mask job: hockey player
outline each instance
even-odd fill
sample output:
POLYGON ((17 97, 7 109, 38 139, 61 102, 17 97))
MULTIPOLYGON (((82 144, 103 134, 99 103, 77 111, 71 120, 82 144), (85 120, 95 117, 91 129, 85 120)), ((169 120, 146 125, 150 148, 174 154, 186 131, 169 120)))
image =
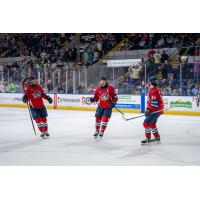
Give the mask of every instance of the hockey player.
POLYGON ((26 103, 29 101, 30 103, 30 109, 32 116, 36 123, 41 133, 41 136, 42 138, 49 137, 47 119, 47 111, 43 101, 43 97, 45 99, 51 104, 53 101, 51 97, 45 94, 44 94, 43 90, 39 84, 37 82, 33 76, 30 77, 26 78, 26 86, 25 88, 23 84, 24 89, 24 93, 25 93, 22 99, 23 102, 26 103))
POLYGON ((90 98, 91 103, 95 102, 99 102, 95 115, 96 119, 96 131, 94 134, 95 138, 96 137, 98 136, 103 137, 105 131, 112 113, 112 108, 114 108, 117 102, 118 98, 114 87, 108 84, 106 77, 102 77, 100 81, 100 87, 97 88, 93 97, 90 98))
POLYGON ((151 76, 148 81, 148 85, 149 89, 147 96, 147 108, 145 114, 146 117, 144 121, 143 125, 145 129, 145 133, 146 139, 142 140, 141 143, 144 144, 153 141, 160 141, 160 137, 156 124, 158 119, 161 114, 164 112, 159 110, 163 110, 164 106, 164 105, 160 90, 159 89, 157 86, 157 79, 155 76, 151 76), (153 134, 155 139, 151 140, 151 133, 153 134), (156 112, 158 113, 152 113, 155 112, 156 112), (156 111, 161 111, 159 112, 156 111))

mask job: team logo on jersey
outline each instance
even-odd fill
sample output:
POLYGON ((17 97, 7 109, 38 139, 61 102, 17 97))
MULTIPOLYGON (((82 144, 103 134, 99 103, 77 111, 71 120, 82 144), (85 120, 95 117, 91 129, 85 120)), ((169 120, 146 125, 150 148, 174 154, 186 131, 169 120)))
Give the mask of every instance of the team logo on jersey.
POLYGON ((34 98, 40 98, 41 94, 40 91, 36 90, 33 94, 34 98))
POLYGON ((101 99, 106 101, 107 99, 108 101, 108 95, 105 93, 104 92, 101 96, 101 99))

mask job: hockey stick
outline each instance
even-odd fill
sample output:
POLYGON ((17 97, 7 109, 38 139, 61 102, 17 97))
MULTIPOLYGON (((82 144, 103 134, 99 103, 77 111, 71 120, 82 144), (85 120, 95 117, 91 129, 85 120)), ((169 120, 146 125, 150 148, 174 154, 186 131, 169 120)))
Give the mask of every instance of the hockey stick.
POLYGON ((35 127, 33 122, 33 118, 30 110, 30 105, 28 101, 27 104, 29 112, 30 117, 32 124, 32 125, 34 132, 35 136, 36 134, 36 132, 35 127))
MULTIPOLYGON (((142 115, 130 118, 125 118, 125 116, 122 116, 122 118, 126 121, 132 120, 135 119, 142 117, 146 116, 145 115, 145 114, 142 115)), ((160 110, 150 113, 150 115, 164 111, 168 110, 171 108, 168 108, 160 110)))
POLYGON ((125 113, 124 113, 120 110, 118 108, 114 107, 118 112, 122 114, 121 116, 123 120, 127 121, 130 120, 125 117, 125 113))
MULTIPOLYGON (((30 110, 30 104, 28 100, 27 105, 30 117, 32 124, 32 125, 34 132, 34 133, 36 137, 36 132, 35 127, 33 122, 33 118, 30 110)), ((22 82, 22 87, 25 94, 24 84, 28 79, 29 78, 24 78, 24 80, 22 82)))
POLYGON ((199 107, 200 101, 200 93, 199 93, 196 98, 196 103, 197 107, 199 107))
POLYGON ((124 113, 120 110, 118 108, 114 107, 118 112, 122 114, 121 116, 126 122, 127 120, 127 119, 124 115, 126 114, 124 113))
POLYGON ((120 110, 118 108, 114 107, 117 111, 123 115, 125 114, 120 110))

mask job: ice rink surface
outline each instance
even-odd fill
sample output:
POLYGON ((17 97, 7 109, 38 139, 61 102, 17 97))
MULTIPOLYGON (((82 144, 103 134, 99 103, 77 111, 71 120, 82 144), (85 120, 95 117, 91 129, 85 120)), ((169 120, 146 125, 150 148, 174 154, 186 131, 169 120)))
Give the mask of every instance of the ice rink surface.
MULTIPOLYGON (((161 135, 161 144, 140 145, 140 141, 144 138, 144 131, 142 125, 144 118, 140 118, 126 122, 122 119, 119 113, 114 113, 111 119, 104 137, 100 140, 94 139, 93 136, 95 123, 94 112, 78 111, 48 110, 49 115, 48 119, 50 138, 43 141, 39 136, 39 131, 37 130, 37 136, 35 136, 32 127, 27 109, 5 108, 0 108, 0 166, 9 165, 13 166, 30 165, 46 165, 90 165, 94 166, 99 165, 114 166, 129 165, 134 166, 138 165, 143 166, 165 166, 200 165, 200 117, 184 116, 176 116, 164 115, 159 118, 158 124, 158 128, 161 135)), ((126 114, 127 117, 137 116, 141 114, 126 114)))

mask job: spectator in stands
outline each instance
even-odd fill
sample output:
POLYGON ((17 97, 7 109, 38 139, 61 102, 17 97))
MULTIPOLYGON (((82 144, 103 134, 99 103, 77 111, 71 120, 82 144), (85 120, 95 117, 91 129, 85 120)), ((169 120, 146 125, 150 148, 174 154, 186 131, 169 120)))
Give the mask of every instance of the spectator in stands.
POLYGON ((165 61, 162 68, 163 68, 163 78, 165 79, 169 79, 169 77, 171 77, 173 73, 171 64, 167 61, 169 60, 165 60, 165 61))
POLYGON ((62 61, 65 62, 69 62, 69 51, 67 50, 65 50, 62 61))
POLYGON ((196 62, 198 63, 195 63, 194 68, 194 79, 198 81, 199 81, 200 75, 200 62, 196 62))
POLYGON ((98 40, 96 44, 97 50, 99 53, 99 58, 101 59, 103 54, 102 49, 102 41, 98 40))
POLYGON ((163 50, 161 60, 162 64, 163 63, 167 60, 168 62, 169 58, 169 57, 165 50, 163 50))
POLYGON ((166 44, 167 42, 168 47, 173 47, 173 45, 174 39, 172 35, 168 35, 166 39, 166 44))
POLYGON ((175 44, 172 46, 176 47, 179 46, 180 42, 180 40, 178 36, 179 35, 176 35, 173 42, 175 44))
POLYGON ((52 82, 50 78, 49 80, 48 78, 47 85, 48 92, 52 92, 53 88, 52 82))
POLYGON ((147 46, 148 35, 144 33, 145 34, 141 34, 141 38, 139 44, 140 49, 145 49, 147 46))
POLYGON ((84 94, 85 90, 85 88, 84 83, 81 83, 78 87, 78 93, 80 94, 84 94))
POLYGON ((197 96, 197 95, 200 91, 199 85, 200 84, 196 83, 194 88, 192 90, 192 94, 193 96, 197 96))
POLYGON ((129 67, 130 79, 131 84, 135 84, 140 78, 140 74, 142 67, 139 65, 137 64, 134 66, 129 67))
POLYGON ((157 42, 156 48, 157 46, 157 48, 161 48, 164 47, 165 41, 163 36, 161 36, 161 37, 157 42))
POLYGON ((93 64, 94 56, 94 52, 93 52, 90 50, 87 54, 87 56, 88 64, 91 65, 93 64))
POLYGON ((176 96, 180 95, 180 91, 179 93, 178 89, 173 89, 171 94, 172 96, 176 96))
POLYGON ((158 80, 162 80, 163 78, 163 73, 162 66, 159 66, 157 70, 156 71, 156 76, 158 80))
POLYGON ((119 81, 118 79, 120 85, 125 84, 128 82, 128 79, 126 74, 123 75, 119 77, 119 81))
POLYGON ((73 62, 76 61, 77 57, 77 50, 78 49, 74 48, 72 50, 72 60, 73 62))
POLYGON ((192 96, 192 91, 189 89, 187 89, 186 96, 192 96))
POLYGON ((4 93, 5 91, 5 86, 4 81, 1 81, 0 84, 0 93, 4 93))
POLYGON ((154 55, 156 52, 156 50, 155 52, 152 48, 150 51, 149 49, 148 56, 148 60, 150 63, 154 63, 155 60, 154 55))
POLYGON ((160 65, 161 63, 161 54, 159 50, 157 50, 157 51, 154 55, 154 60, 156 65, 160 65))
POLYGON ((6 92, 9 93, 15 93, 16 91, 16 86, 15 85, 11 80, 10 84, 9 82, 5 89, 6 92))
POLYGON ((59 84, 57 88, 57 92, 60 93, 64 93, 64 89, 62 85, 63 84, 59 84))

